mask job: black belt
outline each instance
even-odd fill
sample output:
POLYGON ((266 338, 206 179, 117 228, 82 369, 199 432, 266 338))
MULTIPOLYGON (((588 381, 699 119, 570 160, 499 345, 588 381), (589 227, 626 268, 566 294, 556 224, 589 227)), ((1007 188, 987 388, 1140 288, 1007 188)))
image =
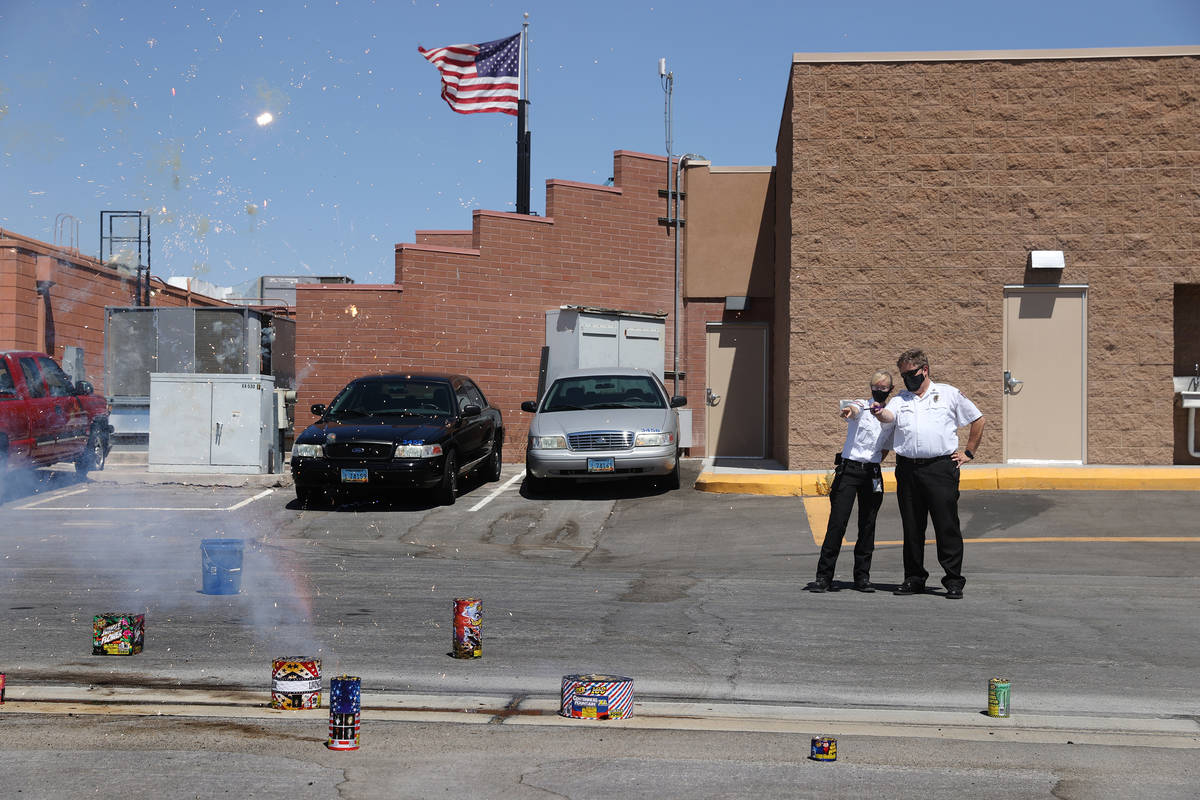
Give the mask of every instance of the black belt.
POLYGON ((946 460, 952 459, 952 455, 948 454, 940 456, 928 458, 913 458, 897 455, 897 463, 901 464, 917 466, 923 466, 946 460))
POLYGON ((872 471, 878 468, 879 464, 871 462, 861 462, 843 458, 841 462, 844 465, 857 469, 868 471, 872 471))

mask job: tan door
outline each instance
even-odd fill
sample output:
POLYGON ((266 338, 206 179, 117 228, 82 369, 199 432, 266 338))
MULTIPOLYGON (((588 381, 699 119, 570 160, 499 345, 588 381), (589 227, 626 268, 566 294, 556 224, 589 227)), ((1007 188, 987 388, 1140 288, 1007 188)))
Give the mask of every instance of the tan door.
POLYGON ((1025 287, 1005 289, 1004 403, 1005 459, 1011 463, 1085 463, 1085 361, 1086 289, 1081 287, 1025 287))
POLYGON ((767 327, 763 325, 714 323, 708 325, 706 332, 707 387, 706 392, 706 454, 710 457, 741 458, 765 458, 767 453, 767 327))

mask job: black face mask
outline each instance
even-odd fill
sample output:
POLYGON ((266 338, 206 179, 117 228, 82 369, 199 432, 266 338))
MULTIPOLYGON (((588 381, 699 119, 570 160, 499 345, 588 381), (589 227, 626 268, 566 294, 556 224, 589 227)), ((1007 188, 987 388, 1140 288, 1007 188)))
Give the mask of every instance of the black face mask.
POLYGON ((876 403, 882 404, 886 402, 890 394, 891 390, 887 390, 871 389, 871 396, 876 403))
POLYGON ((901 376, 904 382, 906 389, 911 392, 915 392, 921 387, 925 380, 925 375, 921 374, 918 370, 914 370, 906 372, 902 372, 901 376))

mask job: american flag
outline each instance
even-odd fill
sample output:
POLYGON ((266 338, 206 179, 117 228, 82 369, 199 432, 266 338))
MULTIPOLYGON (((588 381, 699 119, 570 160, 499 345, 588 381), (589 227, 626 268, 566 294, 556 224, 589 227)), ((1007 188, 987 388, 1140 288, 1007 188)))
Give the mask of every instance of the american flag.
POLYGON ((442 96, 454 111, 465 114, 495 112, 517 115, 520 87, 520 61, 521 33, 510 37, 478 44, 460 44, 431 49, 417 48, 424 57, 438 68, 442 78, 442 96))

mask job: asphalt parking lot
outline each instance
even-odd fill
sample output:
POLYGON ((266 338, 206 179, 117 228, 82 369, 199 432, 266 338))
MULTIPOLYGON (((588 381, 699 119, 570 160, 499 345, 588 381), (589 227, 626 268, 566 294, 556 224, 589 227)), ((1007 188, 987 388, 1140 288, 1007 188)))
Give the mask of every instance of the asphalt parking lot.
MULTIPOLYGON (((364 727, 375 712, 378 737, 421 754, 427 790, 470 786, 438 779, 436 741, 453 740, 466 710, 494 725, 470 738, 493 755, 515 747, 509 767, 488 760, 500 775, 529 772, 522 748, 548 753, 597 740, 551 725, 561 676, 584 671, 634 677, 643 729, 636 737, 671 755, 664 764, 627 749, 636 735, 617 724, 601 736, 634 775, 674 774, 687 785, 724 786, 697 765, 720 754, 712 738, 723 730, 743 766, 755 740, 770 757, 758 776, 764 796, 787 796, 807 753, 808 736, 839 731, 853 743, 838 768, 861 770, 848 784, 804 773, 824 797, 871 785, 875 769, 907 775, 893 796, 939 795, 983 787, 977 796, 1085 796, 1098 786, 1115 797, 1138 775, 1165 796, 1190 796, 1200 735, 1196 692, 1200 548, 1196 495, 1189 492, 968 492, 962 498, 967 598, 897 597, 886 591, 900 581, 899 518, 890 495, 880 514, 873 578, 883 591, 807 594, 819 547, 809 499, 710 494, 641 484, 578 484, 531 496, 512 465, 499 483, 468 483, 454 507, 433 506, 418 495, 303 510, 288 488, 118 484, 50 476, 4 500, 0 582, 9 700, 0 719, 23 713, 48 735, 54 725, 39 715, 77 699, 81 715, 102 707, 110 717, 71 721, 68 752, 119 746, 95 736, 120 729, 121 703, 141 699, 186 752, 182 706, 204 705, 217 720, 249 715, 255 722, 204 727, 219 751, 288 730, 287 758, 312 758, 322 739, 320 713, 302 724, 263 715, 272 658, 296 653, 321 657, 326 677, 346 672, 364 677, 364 727), (201 595, 199 541, 208 537, 242 538, 246 548, 241 594, 201 595), (146 650, 133 658, 91 656, 91 616, 116 610, 146 613, 146 650), (484 657, 467 661, 450 658, 450 606, 458 595, 484 600, 484 657), (988 677, 1013 681, 1013 720, 983 717, 988 677), (1121 742, 1140 749, 1143 758, 1117 757, 1121 742), (939 784, 942 769, 966 769, 939 784), (494 740, 510 727, 523 738, 494 740), (1067 740, 1092 749, 1068 754, 1067 740)), ((545 788, 588 797, 587 783, 542 781, 545 788)), ((408 774, 389 784, 402 796, 421 796, 408 774)), ((837 579, 849 586, 850 552, 844 548, 837 579)), ((527 796, 503 781, 489 796, 527 796)), ((930 545, 931 586, 939 573, 930 545)))

